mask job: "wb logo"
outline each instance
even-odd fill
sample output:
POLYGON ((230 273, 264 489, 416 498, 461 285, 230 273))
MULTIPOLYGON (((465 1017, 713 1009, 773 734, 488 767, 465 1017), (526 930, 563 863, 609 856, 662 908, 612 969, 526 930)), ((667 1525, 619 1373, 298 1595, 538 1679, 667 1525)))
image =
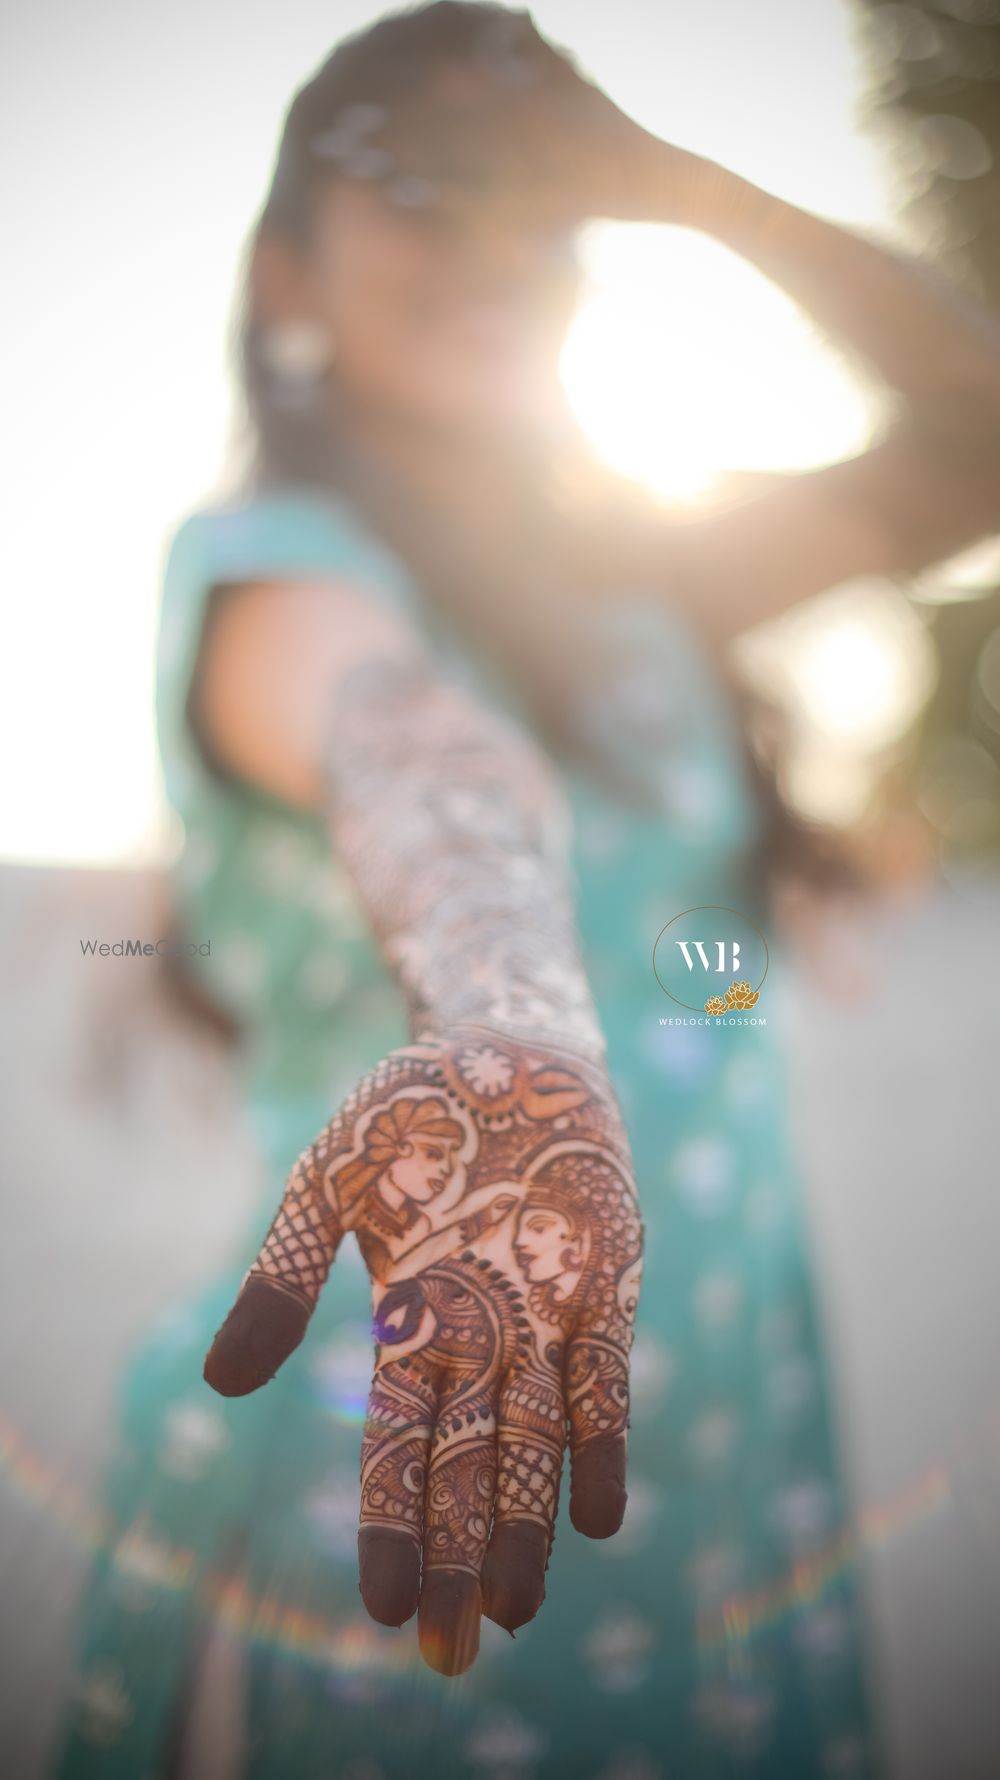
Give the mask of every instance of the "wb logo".
MULTIPOLYGON (((727 968, 725 960, 725 942, 721 940, 716 942, 718 957, 717 970, 724 974, 735 975, 740 965, 740 942, 736 940, 731 941, 731 961, 727 968)), ((699 939, 692 942, 686 939, 675 939, 674 944, 679 947, 689 970, 695 969, 695 961, 689 956, 689 946, 693 943, 702 968, 707 971, 710 967, 704 943, 699 939)))
POLYGON ((719 905, 703 905, 672 917, 658 933, 653 949, 653 970, 660 987, 673 1002, 692 1011, 718 1017, 755 1007, 768 966, 768 949, 763 934, 742 911, 719 905))

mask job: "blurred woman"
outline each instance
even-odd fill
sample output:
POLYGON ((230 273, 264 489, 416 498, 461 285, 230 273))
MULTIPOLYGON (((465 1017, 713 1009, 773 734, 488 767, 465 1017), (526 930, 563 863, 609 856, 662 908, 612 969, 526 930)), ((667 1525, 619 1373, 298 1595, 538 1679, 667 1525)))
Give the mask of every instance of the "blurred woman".
POLYGON ((1000 516, 1000 352, 993 322, 916 266, 639 129, 535 31, 527 15, 446 1, 381 21, 338 47, 293 100, 247 262, 241 350, 252 457, 238 490, 187 515, 170 540, 160 641, 159 723, 168 791, 187 831, 176 892, 200 987, 238 1028, 246 1095, 268 1166, 267 1192, 229 1279, 166 1321, 131 1367, 109 1505, 115 1531, 94 1572, 63 1775, 421 1780, 432 1775, 629 1780, 725 1774, 859 1776, 877 1771, 844 1506, 774 1024, 673 1023, 648 964, 653 939, 683 909, 734 910, 769 936, 768 993, 784 969, 771 892, 791 872, 839 881, 828 839, 795 819, 757 761, 726 653, 736 633, 849 576, 912 571, 988 531, 1000 516), (570 417, 558 381, 559 351, 578 291, 574 231, 600 215, 698 227, 748 258, 868 360, 899 398, 893 426, 870 451, 679 526, 595 464, 570 417), (206 1740, 206 1692, 223 1684, 222 1735, 206 1740))

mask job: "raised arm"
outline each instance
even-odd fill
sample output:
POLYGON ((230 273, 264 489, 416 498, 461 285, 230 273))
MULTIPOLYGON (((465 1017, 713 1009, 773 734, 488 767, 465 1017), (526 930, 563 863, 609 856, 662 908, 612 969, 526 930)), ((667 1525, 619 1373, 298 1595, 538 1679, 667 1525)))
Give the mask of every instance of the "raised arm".
POLYGON ((811 472, 773 478, 768 489, 736 507, 646 539, 652 568, 658 556, 664 577, 698 604, 698 622, 718 641, 781 612, 797 600, 858 574, 917 572, 1000 526, 1000 320, 918 260, 787 203, 722 167, 661 145, 658 176, 649 172, 649 204, 666 220, 701 229, 719 239, 780 285, 839 344, 848 348, 895 394, 895 412, 882 440, 858 457, 811 472))
POLYGON ((746 259, 783 288, 834 341, 864 363, 895 397, 895 411, 883 439, 858 457, 811 472, 776 476, 739 504, 680 524, 648 510, 581 534, 582 567, 592 572, 608 550, 606 578, 641 577, 649 586, 660 582, 673 601, 689 604, 701 634, 716 645, 823 588, 863 573, 916 572, 1000 526, 1000 320, 919 260, 771 195, 725 167, 679 148, 635 124, 596 86, 583 84, 554 102, 523 94, 516 126, 487 145, 496 187, 518 215, 555 219, 565 213, 665 223, 704 231, 746 259))
POLYGON ((375 1619, 398 1626, 419 1606, 420 1647, 431 1666, 455 1674, 475 1660, 482 1611, 512 1630, 535 1614, 543 1596, 568 1426, 573 1457, 570 1515, 577 1529, 599 1538, 614 1532, 623 1516, 629 1349, 641 1266, 642 1233, 626 1139, 603 1066, 604 1049, 576 942, 566 854, 567 817, 544 759, 518 730, 437 677, 409 632, 350 588, 253 587, 224 595, 208 634, 193 705, 204 743, 222 767, 328 816, 332 845, 350 869, 411 1011, 413 1039, 369 1074, 296 1164, 266 1242, 206 1360, 207 1381, 228 1396, 262 1386, 302 1338, 344 1230, 354 1229, 372 1277, 376 1366, 363 1439, 359 1551, 363 1599, 375 1619))

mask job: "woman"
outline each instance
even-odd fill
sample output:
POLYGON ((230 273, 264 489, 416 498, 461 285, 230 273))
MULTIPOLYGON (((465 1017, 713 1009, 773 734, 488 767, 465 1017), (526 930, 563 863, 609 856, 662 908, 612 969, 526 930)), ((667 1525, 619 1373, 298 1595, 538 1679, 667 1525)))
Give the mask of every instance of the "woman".
POLYGON ((186 517, 166 562, 158 711, 168 790, 187 827, 177 891, 188 936, 212 941, 199 984, 241 1029, 247 1096, 270 1167, 268 1195, 230 1279, 159 1332, 132 1369, 111 1501, 116 1531, 95 1572, 63 1776, 234 1773, 257 1777, 573 1776, 867 1775, 876 1771, 850 1565, 828 1561, 846 1534, 779 1058, 764 1027, 669 1025, 648 963, 652 939, 679 910, 722 904, 769 933, 769 988, 782 969, 767 893, 780 864, 822 862, 822 838, 796 824, 757 768, 728 694, 726 644, 739 631, 850 575, 913 571, 995 526, 1000 509, 1000 351, 992 321, 914 266, 638 129, 536 34, 526 15, 444 2, 381 22, 336 50, 293 102, 248 264, 242 362, 255 458, 239 493, 186 517), (698 226, 745 255, 870 361, 900 398, 893 429, 860 459, 773 483, 753 501, 678 527, 618 488, 588 458, 558 393, 557 354, 575 297, 574 227, 600 214, 698 226), (232 1690, 228 1749, 201 1741, 205 1637, 232 1690), (373 1303, 377 1369, 369 1393, 366 1351, 373 1303), (571 1488, 558 1510, 565 1432, 571 1488))

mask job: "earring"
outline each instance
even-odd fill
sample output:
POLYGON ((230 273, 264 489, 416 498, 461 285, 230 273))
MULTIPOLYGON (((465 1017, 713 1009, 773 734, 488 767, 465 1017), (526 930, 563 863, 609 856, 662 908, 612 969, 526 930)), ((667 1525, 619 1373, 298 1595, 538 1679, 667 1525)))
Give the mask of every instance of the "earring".
POLYGON ((308 406, 315 397, 319 381, 335 359, 335 347, 331 332, 320 323, 301 320, 273 325, 262 330, 258 346, 260 359, 271 376, 276 397, 282 405, 294 409, 308 406))

